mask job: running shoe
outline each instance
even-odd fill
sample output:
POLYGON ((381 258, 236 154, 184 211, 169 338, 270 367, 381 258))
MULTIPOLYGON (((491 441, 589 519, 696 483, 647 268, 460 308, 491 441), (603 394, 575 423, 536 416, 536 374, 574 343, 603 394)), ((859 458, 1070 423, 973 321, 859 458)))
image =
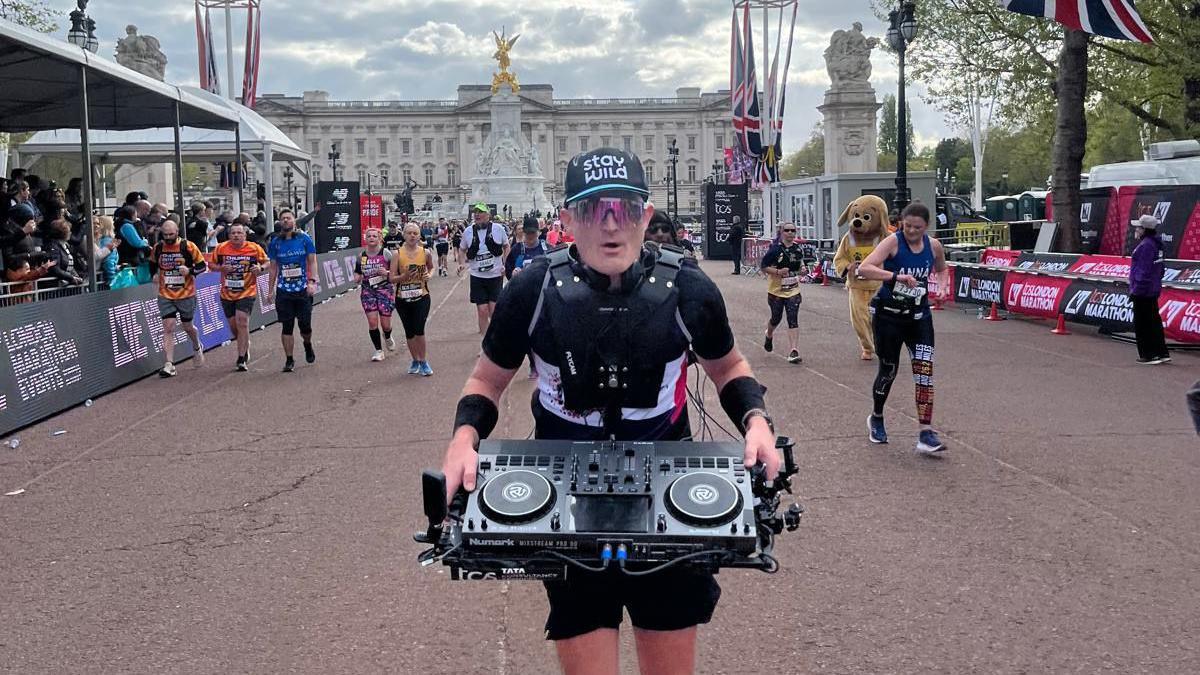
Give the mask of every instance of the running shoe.
POLYGON ((935 431, 931 429, 925 429, 920 432, 915 450, 920 453, 934 455, 938 454, 945 450, 945 445, 940 439, 935 431))
POLYGON ((202 347, 198 349, 197 348, 193 357, 193 368, 201 368, 205 363, 205 357, 204 352, 202 347))
POLYGON ((394 337, 389 336, 386 340, 386 346, 388 351, 396 351, 396 342, 394 337))
POLYGON ((1160 364, 1165 363, 1170 363, 1172 359, 1170 356, 1161 356, 1156 358, 1156 362, 1160 364))
POLYGON ((1144 358, 1140 357, 1135 361, 1139 364, 1148 365, 1154 365, 1159 363, 1158 359, 1153 357, 1149 358, 1144 358))
POLYGON ((315 362, 316 358, 315 350, 311 342, 307 343, 304 343, 305 359, 307 363, 311 364, 315 362))
POLYGON ((167 362, 158 372, 159 376, 165 378, 176 376, 177 372, 175 365, 173 363, 167 362))
POLYGON ((420 366, 420 362, 413 360, 407 372, 411 375, 415 375, 420 374, 421 369, 420 366))
POLYGON ((881 444, 887 444, 888 440, 883 418, 882 416, 877 416, 872 414, 868 418, 869 439, 872 443, 881 444))
POLYGON ((773 351, 773 338, 770 336, 765 336, 763 346, 764 350, 769 353, 773 351))
POLYGON ((246 372, 248 369, 248 355, 244 356, 239 356, 236 362, 236 370, 240 372, 246 372))
POLYGON ((433 372, 428 362, 423 360, 419 365, 419 374, 426 377, 431 376, 433 372))
POLYGON ((293 357, 287 357, 287 358, 281 372, 294 372, 295 362, 293 357))
POLYGON ((789 363, 796 364, 801 363, 802 359, 798 351, 799 350, 792 349, 787 359, 789 363))
POLYGON ((371 362, 380 362, 384 360, 385 354, 383 350, 376 350, 371 358, 371 362))

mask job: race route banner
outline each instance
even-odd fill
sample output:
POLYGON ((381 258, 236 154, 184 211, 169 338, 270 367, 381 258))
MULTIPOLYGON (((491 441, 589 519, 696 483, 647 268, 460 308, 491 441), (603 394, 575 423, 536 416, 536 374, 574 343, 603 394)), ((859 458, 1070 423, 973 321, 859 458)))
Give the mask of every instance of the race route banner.
POLYGON ((1062 301, 1067 289, 1071 284, 1072 279, 1010 272, 1006 274, 1004 285, 1005 310, 1023 314, 1048 318, 1056 318, 1062 301))
POLYGON ((1164 329, 1168 338, 1182 342, 1191 343, 1200 343, 1200 292, 1189 291, 1178 289, 1164 288, 1159 300, 1160 313, 1163 319, 1164 329))
POLYGON ((747 184, 727 185, 710 183, 705 185, 705 247, 704 254, 707 259, 732 260, 734 252, 729 239, 733 216, 739 216, 744 229, 748 227, 749 204, 747 184))
POLYGON ((1004 283, 1007 273, 1000 270, 993 270, 971 267, 954 266, 950 268, 954 274, 954 302, 988 305, 996 304, 1001 308, 1005 307, 1004 283))
POLYGON ((999 249, 989 249, 984 250, 980 260, 980 265, 1004 267, 1011 266, 1015 263, 1022 252, 1018 251, 999 249))
MULTIPOLYGON (((157 287, 151 283, 135 287, 91 293, 0 308, 0 436, 158 371, 163 363, 163 324, 157 308, 157 287)), ((207 272, 196 279, 198 305, 195 323, 206 350, 230 339, 230 332, 219 303, 219 272, 207 272)), ((313 297, 317 303, 351 288, 358 249, 318 255, 319 292, 313 297)), ((265 272, 258 277, 259 300, 250 319, 251 330, 275 322, 274 306, 264 306, 269 277, 265 272)), ((177 331, 175 353, 177 361, 191 357, 192 351, 186 335, 177 331)))
POLYGON ((360 227, 361 209, 359 183, 343 181, 321 181, 316 184, 316 199, 322 206, 316 217, 316 245, 318 253, 361 247, 361 231, 360 227))
POLYGON ((1067 320, 1076 323, 1099 326, 1114 333, 1133 330, 1133 306, 1125 288, 1111 283, 1081 279, 1073 281, 1067 291, 1061 311, 1067 320))

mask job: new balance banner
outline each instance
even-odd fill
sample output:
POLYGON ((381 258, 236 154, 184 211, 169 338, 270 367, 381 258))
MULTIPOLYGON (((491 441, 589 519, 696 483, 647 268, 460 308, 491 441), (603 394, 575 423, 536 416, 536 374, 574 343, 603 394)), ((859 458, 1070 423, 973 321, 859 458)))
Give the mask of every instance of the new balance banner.
POLYGON ((706 245, 704 250, 706 259, 731 260, 734 253, 729 239, 733 216, 739 216, 745 230, 748 219, 749 208, 748 199, 748 188, 747 184, 729 185, 705 184, 705 229, 706 245))
MULTIPOLYGON (((1129 256, 1136 245, 1134 229, 1129 223, 1147 214, 1157 217, 1160 223, 1157 231, 1163 241, 1165 258, 1180 258, 1181 245, 1200 197, 1200 186, 1188 185, 1179 186, 1139 186, 1134 195, 1124 222, 1125 227, 1124 246, 1120 254, 1129 256)), ((1187 251, 1192 257, 1196 251, 1187 251)), ((1200 237, 1200 232, 1193 236, 1200 237)))
POLYGON ((361 216, 360 187, 358 182, 338 181, 323 181, 316 184, 316 200, 323 205, 316 218, 316 246, 319 253, 361 247, 361 233, 360 224, 361 216))
POLYGON ((1018 313, 1049 318, 1056 318, 1063 298, 1072 281, 1071 279, 1010 272, 1006 274, 1004 286, 1005 309, 1018 313))
POLYGON ((1200 292, 1175 289, 1164 288, 1159 300, 1159 307, 1167 337, 1181 342, 1192 343, 1200 343, 1200 292))
MULTIPOLYGON (((0 436, 156 372, 163 364, 163 326, 157 306, 157 285, 145 284, 134 287, 79 295, 0 308, 0 436)), ((206 349, 229 340, 230 332, 219 303, 219 272, 207 272, 196 279, 198 305, 195 323, 206 349)), ((320 301, 351 288, 357 249, 318 256, 319 290, 314 299, 320 301)), ((275 321, 274 306, 263 306, 267 290, 268 274, 258 276, 259 300, 250 319, 251 330, 275 321)), ((176 333, 176 359, 191 357, 190 342, 181 330, 176 333)))
POLYGON ((1110 283, 1087 280, 1075 280, 1069 287, 1061 311, 1067 320, 1077 323, 1100 326, 1113 331, 1127 331, 1133 329, 1133 307, 1125 287, 1110 283))
POLYGON ((992 270, 975 267, 956 266, 952 268, 954 275, 954 298, 955 302, 989 305, 995 303, 1002 308, 1005 304, 1004 284, 1007 273, 1000 270, 992 270))

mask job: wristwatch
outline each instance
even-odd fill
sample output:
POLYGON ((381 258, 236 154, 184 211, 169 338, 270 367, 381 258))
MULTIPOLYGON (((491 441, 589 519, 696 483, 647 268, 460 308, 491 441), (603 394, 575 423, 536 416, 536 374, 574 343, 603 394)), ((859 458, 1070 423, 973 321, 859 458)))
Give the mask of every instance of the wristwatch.
POLYGON ((743 430, 747 429, 748 423, 753 416, 758 416, 765 420, 770 430, 774 435, 775 431, 775 427, 772 419, 767 412, 767 411, 761 408, 754 408, 747 411, 743 416, 741 423, 741 427, 743 430))

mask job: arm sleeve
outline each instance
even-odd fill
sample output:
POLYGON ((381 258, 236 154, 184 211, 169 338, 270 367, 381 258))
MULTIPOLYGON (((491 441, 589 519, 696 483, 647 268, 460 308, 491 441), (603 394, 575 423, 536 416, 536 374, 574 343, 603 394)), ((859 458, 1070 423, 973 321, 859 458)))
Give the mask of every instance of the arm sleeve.
POLYGON ((503 289, 497 304, 493 316, 483 340, 483 352, 495 363, 505 369, 516 369, 529 352, 530 346, 528 331, 548 268, 545 258, 540 258, 528 267, 503 289))
POLYGON ((720 359, 734 348, 734 337, 729 324, 725 304, 718 288, 699 268, 694 260, 686 259, 678 275, 678 286, 680 290, 679 312, 685 326, 692 337, 692 347, 699 357, 708 360, 720 359))
POLYGON ((192 242, 184 240, 186 243, 185 245, 189 247, 193 263, 193 273, 207 271, 208 266, 201 250, 192 242))

